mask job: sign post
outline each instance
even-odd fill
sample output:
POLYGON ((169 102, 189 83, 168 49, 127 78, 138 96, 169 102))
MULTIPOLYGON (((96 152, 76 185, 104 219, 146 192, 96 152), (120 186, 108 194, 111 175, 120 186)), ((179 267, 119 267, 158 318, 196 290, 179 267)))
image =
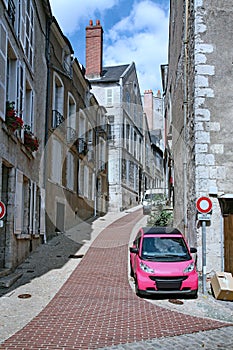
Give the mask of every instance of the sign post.
POLYGON ((3 227, 3 221, 1 219, 5 216, 6 212, 6 208, 5 205, 1 200, 0 202, 0 228, 3 227))
POLYGON ((211 200, 207 197, 201 197, 197 200, 196 205, 196 207, 199 213, 198 215, 198 219, 203 222, 202 223, 202 288, 203 294, 206 294, 206 221, 210 221, 211 217, 212 204, 211 200))

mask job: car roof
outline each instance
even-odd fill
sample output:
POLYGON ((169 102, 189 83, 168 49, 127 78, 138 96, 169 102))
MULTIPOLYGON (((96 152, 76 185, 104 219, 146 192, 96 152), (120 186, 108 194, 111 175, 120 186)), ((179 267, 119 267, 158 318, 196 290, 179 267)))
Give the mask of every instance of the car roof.
POLYGON ((182 234, 177 228, 169 227, 165 227, 153 226, 151 227, 142 227, 142 228, 144 235, 155 234, 177 234, 182 235, 182 234))

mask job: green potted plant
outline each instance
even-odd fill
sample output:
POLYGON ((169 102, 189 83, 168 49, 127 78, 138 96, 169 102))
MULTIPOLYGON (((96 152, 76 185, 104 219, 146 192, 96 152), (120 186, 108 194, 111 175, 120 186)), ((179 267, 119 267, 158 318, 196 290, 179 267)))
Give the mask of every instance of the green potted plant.
POLYGON ((20 130, 23 128, 23 120, 18 115, 17 117, 17 113, 15 109, 15 104, 16 103, 7 101, 6 104, 6 124, 11 131, 20 130))
POLYGON ((25 125, 24 128, 24 144, 27 149, 32 152, 35 151, 37 151, 39 147, 39 139, 35 136, 31 130, 31 127, 29 125, 25 125))

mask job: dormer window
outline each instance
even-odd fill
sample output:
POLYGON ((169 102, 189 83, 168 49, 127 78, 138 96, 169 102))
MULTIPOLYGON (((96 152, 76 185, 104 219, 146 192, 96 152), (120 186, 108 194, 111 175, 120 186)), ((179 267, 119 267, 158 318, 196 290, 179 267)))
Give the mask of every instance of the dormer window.
POLYGON ((68 49, 64 49, 63 52, 63 67, 70 77, 72 74, 72 65, 73 57, 71 53, 66 50, 68 49))

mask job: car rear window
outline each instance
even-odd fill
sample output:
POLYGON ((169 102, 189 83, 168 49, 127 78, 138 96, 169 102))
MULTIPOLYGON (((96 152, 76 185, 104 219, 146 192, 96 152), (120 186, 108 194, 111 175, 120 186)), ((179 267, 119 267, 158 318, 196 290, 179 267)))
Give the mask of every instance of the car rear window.
POLYGON ((191 259, 186 243, 182 237, 161 237, 155 236, 157 237, 144 237, 142 244, 142 250, 141 255, 144 260, 161 261, 182 261, 191 259))

